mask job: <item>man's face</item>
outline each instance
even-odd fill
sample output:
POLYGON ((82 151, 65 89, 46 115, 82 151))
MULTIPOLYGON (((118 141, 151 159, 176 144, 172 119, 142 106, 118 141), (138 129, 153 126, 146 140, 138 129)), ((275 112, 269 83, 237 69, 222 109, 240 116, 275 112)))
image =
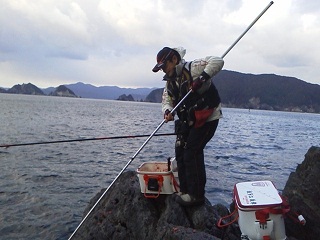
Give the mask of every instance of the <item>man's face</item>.
POLYGON ((177 60, 176 56, 172 56, 174 57, 170 60, 166 60, 166 61, 162 68, 163 72, 165 72, 168 76, 172 76, 174 73, 177 60))

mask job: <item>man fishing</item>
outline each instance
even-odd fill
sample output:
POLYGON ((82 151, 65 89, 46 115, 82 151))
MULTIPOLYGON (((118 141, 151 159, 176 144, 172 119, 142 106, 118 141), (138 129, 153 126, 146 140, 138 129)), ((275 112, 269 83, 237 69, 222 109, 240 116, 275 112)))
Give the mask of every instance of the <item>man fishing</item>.
POLYGON ((173 121, 176 114, 179 118, 175 122, 175 129, 177 136, 175 147, 175 154, 177 162, 180 187, 180 191, 175 198, 178 203, 183 206, 203 205, 205 198, 205 193, 206 175, 204 159, 204 149, 206 145, 214 135, 218 125, 219 120, 222 116, 220 99, 219 94, 212 81, 213 76, 217 74, 222 69, 224 62, 222 58, 211 56, 187 62, 183 58, 187 50, 181 47, 175 48, 164 47, 157 55, 157 63, 153 69, 153 73, 162 70, 165 74, 163 78, 166 83, 163 94, 162 101, 162 110, 164 114, 165 122, 173 121), (177 104, 191 89, 192 92, 176 110, 175 112, 171 112, 177 104))

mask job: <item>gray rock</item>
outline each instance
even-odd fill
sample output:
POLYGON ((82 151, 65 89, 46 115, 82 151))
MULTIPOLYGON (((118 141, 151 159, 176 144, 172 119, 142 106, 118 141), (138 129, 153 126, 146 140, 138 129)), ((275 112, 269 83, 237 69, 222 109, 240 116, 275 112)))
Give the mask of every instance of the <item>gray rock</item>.
MULTIPOLYGON (((201 206, 184 208, 175 202, 173 195, 161 195, 155 199, 145 198, 140 191, 140 186, 136 172, 129 171, 123 173, 96 207, 76 233, 74 239, 84 240, 93 239, 115 239, 119 240, 126 239, 142 239, 146 240, 150 239, 181 240, 211 239, 236 240, 240 239, 241 233, 237 224, 235 223, 225 228, 218 228, 217 223, 220 218, 229 214, 231 212, 223 205, 219 204, 212 206, 208 200, 201 206)), ((283 194, 288 200, 291 207, 291 212, 296 212, 303 215, 307 222, 306 226, 303 226, 287 216, 285 220, 287 240, 313 240, 320 239, 320 225, 318 222, 320 218, 320 209, 318 203, 320 196, 320 147, 311 147, 305 156, 303 163, 298 165, 296 172, 291 173, 284 189, 283 194)), ((103 188, 90 202, 84 213, 84 217, 87 213, 98 200, 105 190, 103 188)), ((230 209, 235 206, 231 204, 230 209)))
MULTIPOLYGON (((124 239, 142 239, 146 240, 151 239, 210 239, 214 240, 216 239, 235 240, 240 238, 240 233, 236 225, 232 225, 225 229, 219 229, 216 225, 221 216, 225 216, 229 213, 228 209, 222 205, 211 206, 208 200, 203 206, 184 208, 175 202, 173 195, 161 195, 155 199, 145 198, 141 192, 139 183, 136 172, 129 171, 123 173, 115 183, 109 190, 75 235, 75 239, 115 239, 119 240, 124 239)), ((105 190, 101 190, 90 202, 84 213, 85 216, 105 190)))
POLYGON ((298 165, 295 172, 291 173, 285 187, 283 193, 288 199, 292 211, 303 215, 307 222, 305 226, 298 224, 291 218, 286 218, 286 227, 287 235, 296 237, 296 238, 301 240, 320 239, 320 209, 319 205, 320 195, 320 147, 311 147, 306 154, 303 162, 298 165))

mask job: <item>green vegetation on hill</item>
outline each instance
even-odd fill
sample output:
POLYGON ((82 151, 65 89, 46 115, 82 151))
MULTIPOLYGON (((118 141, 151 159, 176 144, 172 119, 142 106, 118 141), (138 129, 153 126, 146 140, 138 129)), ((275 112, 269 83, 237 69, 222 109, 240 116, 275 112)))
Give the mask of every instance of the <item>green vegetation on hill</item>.
MULTIPOLYGON (((222 100, 222 104, 227 107, 272 110, 286 111, 313 112, 320 113, 320 85, 308 83, 293 77, 287 77, 270 74, 263 74, 259 75, 247 74, 224 70, 215 76, 214 83, 219 91, 222 100)), ((160 102, 163 88, 154 90, 147 96, 146 100, 152 102, 160 102)))

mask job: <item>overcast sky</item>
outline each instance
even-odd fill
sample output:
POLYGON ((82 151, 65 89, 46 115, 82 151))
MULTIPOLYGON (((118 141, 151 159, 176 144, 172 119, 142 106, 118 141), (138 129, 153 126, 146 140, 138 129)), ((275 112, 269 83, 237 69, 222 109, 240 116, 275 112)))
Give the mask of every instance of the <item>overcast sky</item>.
MULTIPOLYGON (((117 0, 0 0, 0 87, 11 87, 16 84, 32 83, 41 88, 79 82, 100 86, 141 87, 163 87, 162 72, 156 73, 152 72, 157 52, 165 46, 173 47, 182 46, 187 49, 186 60, 190 60, 211 55, 221 56, 270 2, 268 0, 117 0)), ((295 77, 310 83, 320 84, 320 0, 275 0, 274 3, 252 28, 225 57, 224 69, 246 73, 260 74, 267 73, 295 77)))

